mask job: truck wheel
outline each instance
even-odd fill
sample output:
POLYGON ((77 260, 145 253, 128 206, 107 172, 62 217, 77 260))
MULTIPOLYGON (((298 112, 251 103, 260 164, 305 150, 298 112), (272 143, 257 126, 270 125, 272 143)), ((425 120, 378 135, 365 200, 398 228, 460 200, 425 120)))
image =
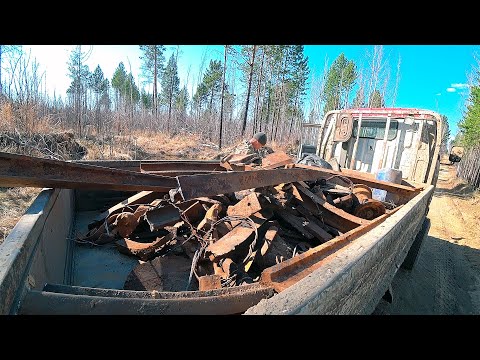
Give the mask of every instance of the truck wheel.
POLYGON ((423 242, 427 235, 430 228, 430 218, 425 218, 421 229, 417 235, 408 252, 401 266, 404 270, 412 270, 414 266, 420 249, 423 242))

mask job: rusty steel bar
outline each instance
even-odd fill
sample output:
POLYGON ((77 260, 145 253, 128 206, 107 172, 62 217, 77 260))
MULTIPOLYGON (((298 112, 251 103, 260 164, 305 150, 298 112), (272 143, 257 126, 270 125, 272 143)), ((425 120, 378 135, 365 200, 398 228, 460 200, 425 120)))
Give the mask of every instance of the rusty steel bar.
POLYGON ((91 315, 95 314, 140 315, 144 314, 149 315, 155 314, 160 315, 218 315, 241 314, 262 300, 274 295, 273 289, 259 284, 252 284, 228 288, 200 291, 168 292, 136 291, 109 289, 84 288, 75 286, 55 285, 50 285, 47 291, 32 290, 27 292, 19 310, 19 314, 62 314, 66 315, 77 314, 86 314, 91 315))
POLYGON ((385 214, 344 234, 292 258, 268 268, 263 271, 260 279, 260 283, 266 286, 273 287, 277 292, 281 292, 310 274, 319 267, 328 263, 329 256, 336 254, 353 241, 381 223, 392 214, 399 210, 403 206, 399 206, 388 214, 385 214))
POLYGON ((150 190, 160 192, 167 192, 178 185, 176 180, 172 178, 140 173, 132 171, 68 162, 0 152, 0 187, 19 187, 23 186, 80 189, 104 189, 128 191, 137 191, 150 190))
POLYGON ((402 204, 406 203, 420 192, 424 188, 420 188, 398 184, 373 178, 371 174, 359 172, 359 171, 349 169, 343 173, 344 169, 337 171, 308 165, 298 164, 294 164, 294 168, 310 169, 319 172, 320 177, 327 178, 333 175, 341 175, 349 178, 355 184, 363 184, 373 188, 381 189, 398 195, 402 197, 402 204))
POLYGON ((225 171, 221 171, 199 170, 176 170, 154 171, 149 171, 141 170, 142 173, 146 173, 161 176, 172 177, 187 175, 209 174, 222 173, 226 172, 225 171))
POLYGON ((317 170, 296 168, 284 169, 255 170, 243 172, 228 172, 216 174, 191 175, 179 176, 177 177, 180 193, 183 199, 187 200, 199 197, 210 196, 227 193, 232 193, 237 191, 281 184, 305 180, 315 180, 326 177, 317 170))
POLYGON ((183 171, 190 170, 211 172, 212 171, 226 171, 226 169, 220 165, 220 161, 190 161, 180 162, 176 160, 175 161, 165 162, 141 162, 140 167, 141 171, 147 172, 158 171, 183 171))

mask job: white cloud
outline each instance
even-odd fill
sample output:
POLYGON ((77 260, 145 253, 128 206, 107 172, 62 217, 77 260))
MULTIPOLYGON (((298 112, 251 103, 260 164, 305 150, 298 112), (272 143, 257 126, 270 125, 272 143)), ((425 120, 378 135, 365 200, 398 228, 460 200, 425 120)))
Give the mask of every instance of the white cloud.
POLYGON ((442 94, 441 93, 437 93, 436 96, 441 96, 442 94))
POLYGON ((469 85, 464 83, 454 83, 450 85, 452 86, 450 87, 460 89, 465 89, 469 87, 469 85))
POLYGON ((451 87, 450 87, 445 90, 448 92, 454 92, 457 90, 455 88, 451 87))

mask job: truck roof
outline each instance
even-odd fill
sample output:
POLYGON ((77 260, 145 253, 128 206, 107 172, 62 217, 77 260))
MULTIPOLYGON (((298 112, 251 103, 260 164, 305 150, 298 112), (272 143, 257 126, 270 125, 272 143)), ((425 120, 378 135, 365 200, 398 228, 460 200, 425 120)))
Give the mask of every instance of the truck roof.
POLYGON ((358 116, 360 113, 364 116, 376 116, 380 115, 387 116, 389 114, 397 116, 409 116, 413 117, 417 119, 430 119, 434 120, 439 118, 439 114, 433 111, 416 108, 351 108, 342 110, 340 111, 352 114, 354 116, 358 116))

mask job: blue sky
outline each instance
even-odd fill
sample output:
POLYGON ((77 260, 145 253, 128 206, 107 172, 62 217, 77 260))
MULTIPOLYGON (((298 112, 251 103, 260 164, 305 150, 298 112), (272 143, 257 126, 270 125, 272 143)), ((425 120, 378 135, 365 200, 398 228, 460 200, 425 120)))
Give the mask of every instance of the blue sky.
MULTIPOLYGON (((468 75, 476 64, 474 54, 480 54, 480 45, 384 45, 383 56, 390 69, 393 84, 395 80, 397 65, 400 55, 400 75, 395 106, 404 107, 415 107, 437 111, 448 117, 452 135, 456 134, 458 121, 462 120, 462 113, 465 108, 465 101, 468 95, 468 75)), ((70 83, 68 76, 67 63, 73 45, 23 45, 26 51, 31 50, 31 54, 45 71, 47 87, 51 95, 54 91, 63 97, 70 83)), ((138 82, 141 52, 138 45, 82 45, 82 51, 91 53, 86 62, 92 72, 99 64, 107 78, 111 78, 119 62, 123 61, 127 70, 130 70, 138 82)), ((329 66, 342 53, 350 60, 354 60, 357 66, 367 63, 366 54, 373 52, 374 45, 305 45, 305 55, 309 57, 310 73, 318 77, 322 74, 326 59, 329 66)), ((181 85, 186 84, 192 92, 199 78, 199 68, 204 58, 204 70, 210 59, 223 60, 223 45, 180 45, 179 70, 181 85)), ((166 60, 178 46, 166 45, 166 60)), ((307 94, 306 103, 308 109, 310 98, 307 94)))

